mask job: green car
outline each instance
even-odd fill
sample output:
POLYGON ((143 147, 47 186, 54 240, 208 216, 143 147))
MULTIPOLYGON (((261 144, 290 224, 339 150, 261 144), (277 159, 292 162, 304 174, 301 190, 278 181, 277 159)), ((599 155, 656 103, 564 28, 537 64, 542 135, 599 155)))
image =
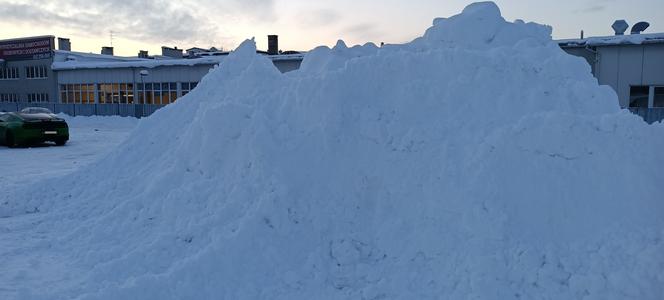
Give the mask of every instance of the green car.
POLYGON ((41 113, 27 112, 11 112, 9 113, 0 113, 0 143, 12 148, 22 146, 47 142, 53 142, 59 146, 65 145, 69 138, 69 131, 67 123, 62 119, 51 113, 39 112, 41 113))

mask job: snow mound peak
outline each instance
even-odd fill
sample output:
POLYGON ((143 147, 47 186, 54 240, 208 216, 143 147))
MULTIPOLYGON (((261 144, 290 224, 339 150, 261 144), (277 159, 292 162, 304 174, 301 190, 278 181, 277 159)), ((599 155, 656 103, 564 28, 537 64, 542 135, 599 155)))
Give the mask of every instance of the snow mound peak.
POLYGON ((481 2, 471 4, 465 8, 461 14, 448 18, 439 18, 434 21, 434 26, 428 30, 423 37, 415 42, 414 46, 423 48, 442 47, 462 47, 466 49, 484 49, 501 46, 513 46, 519 42, 527 40, 541 44, 550 43, 551 27, 532 23, 526 24, 522 22, 509 23, 505 21, 497 5, 492 2, 481 2))
POLYGON ((472 3, 465 7, 461 14, 470 18, 485 19, 498 19, 503 20, 501 12, 499 6, 493 2, 488 1, 484 2, 480 2, 472 3))
POLYGON ((0 265, 31 265, 30 270, 14 269, 0 273, 0 299, 355 299, 559 299, 662 298, 664 283, 660 268, 664 261, 663 155, 662 124, 649 125, 620 108, 611 88, 598 86, 584 60, 567 55, 551 40, 549 27, 531 23, 505 21, 494 3, 471 4, 459 15, 436 20, 423 36, 405 45, 376 45, 320 47, 307 54, 300 70, 281 75, 267 58, 255 54, 255 42, 246 41, 186 96, 142 121, 127 142, 105 159, 70 176, 0 195, 0 215, 18 224, 8 230, 26 231, 19 250, 0 254, 0 265), (53 280, 54 269, 71 275, 53 280))

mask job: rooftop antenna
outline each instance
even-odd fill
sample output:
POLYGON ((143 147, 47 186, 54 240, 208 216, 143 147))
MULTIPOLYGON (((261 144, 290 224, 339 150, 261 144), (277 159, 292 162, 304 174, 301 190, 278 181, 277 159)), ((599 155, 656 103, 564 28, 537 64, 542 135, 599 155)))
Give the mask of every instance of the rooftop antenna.
POLYGON ((110 30, 109 32, 110 42, 110 46, 113 47, 113 43, 114 35, 115 34, 114 31, 110 30))

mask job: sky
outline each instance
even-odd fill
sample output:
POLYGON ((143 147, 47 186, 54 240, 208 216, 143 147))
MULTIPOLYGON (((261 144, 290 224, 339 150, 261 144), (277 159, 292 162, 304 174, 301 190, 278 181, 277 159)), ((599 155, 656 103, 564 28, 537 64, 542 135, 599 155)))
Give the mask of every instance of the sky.
MULTIPOLYGON (((148 50, 150 54, 161 54, 161 46, 184 48, 199 47, 204 48, 215 47, 230 50, 247 38, 255 37, 259 48, 267 49, 267 34, 280 35, 280 50, 308 50, 320 45, 332 46, 341 38, 349 45, 370 42, 400 43, 407 42, 421 35, 436 17, 448 17, 456 14, 473 1, 453 0, 348 0, 324 1, 302 0, 118 0, 0 0, 0 39, 42 35, 71 38, 72 51, 99 53, 102 46, 114 46, 116 55, 135 56, 139 50, 148 50)), ((611 25, 617 19, 625 19, 631 26, 639 21, 648 21, 652 26, 645 32, 664 32, 664 0, 496 0, 506 20, 520 19, 553 26, 553 38, 578 38, 582 29, 586 36, 613 35, 611 25)))

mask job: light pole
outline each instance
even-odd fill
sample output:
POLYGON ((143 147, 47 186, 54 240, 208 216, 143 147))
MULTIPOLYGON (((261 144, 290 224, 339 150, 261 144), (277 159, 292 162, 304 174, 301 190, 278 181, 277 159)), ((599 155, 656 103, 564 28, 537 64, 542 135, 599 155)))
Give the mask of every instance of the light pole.
POLYGON ((142 96, 142 103, 143 111, 142 115, 145 116, 146 102, 146 93, 144 81, 144 78, 149 75, 149 71, 144 69, 145 70, 141 70, 139 73, 141 80, 142 88, 141 86, 142 96))

